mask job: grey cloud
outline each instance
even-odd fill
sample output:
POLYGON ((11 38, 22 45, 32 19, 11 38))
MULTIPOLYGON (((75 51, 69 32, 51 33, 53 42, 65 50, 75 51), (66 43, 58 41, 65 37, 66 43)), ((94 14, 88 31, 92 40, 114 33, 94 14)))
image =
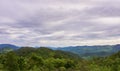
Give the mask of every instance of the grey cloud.
POLYGON ((96 7, 87 11, 88 14, 91 15, 102 16, 106 16, 110 17, 113 16, 111 17, 120 16, 120 8, 119 7, 109 6, 103 6, 105 5, 97 7, 96 7))
MULTIPOLYGON (((119 39, 120 37, 120 33, 119 35, 120 29, 119 29, 120 24, 106 24, 102 22, 92 22, 90 21, 91 19, 95 21, 98 18, 110 17, 111 18, 118 17, 119 19, 120 15, 119 10, 120 12, 119 4, 115 5, 118 1, 116 0, 115 2, 106 0, 107 1, 99 0, 74 0, 60 0, 62 1, 55 0, 49 1, 51 0, 43 0, 45 1, 39 0, 17 0, 19 1, 14 0, 8 1, 9 0, 4 1, 2 0, 0 3, 0 18, 9 18, 15 22, 8 21, 7 23, 1 23, 0 21, 0 27, 5 28, 0 30, 0 38, 2 38, 0 41, 1 42, 13 43, 21 45, 43 45, 45 44, 41 41, 46 41, 46 45, 53 45, 52 40, 56 46, 59 45, 59 41, 63 41, 63 43, 61 42, 60 43, 64 45, 66 40, 70 41, 66 44, 71 44, 71 42, 79 44, 78 42, 83 40, 86 41, 90 40, 91 41, 99 40, 103 39, 105 40, 110 39, 114 37, 119 39), (3 39, 3 38, 7 37, 9 39, 5 40, 3 39), (21 43, 22 40, 25 43, 21 43), (111 4, 106 4, 109 3, 111 4), (12 27, 12 31, 11 29, 12 27)), ((98 44, 100 43, 95 43, 98 44)))

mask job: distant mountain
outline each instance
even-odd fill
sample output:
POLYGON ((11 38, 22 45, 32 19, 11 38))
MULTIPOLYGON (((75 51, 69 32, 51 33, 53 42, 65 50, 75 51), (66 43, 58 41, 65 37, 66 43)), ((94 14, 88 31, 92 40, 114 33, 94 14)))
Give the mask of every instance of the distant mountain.
POLYGON ((95 56, 100 57, 108 56, 119 51, 120 51, 120 44, 116 45, 110 45, 98 46, 100 45, 96 46, 72 46, 68 47, 56 48, 57 49, 53 48, 56 50, 60 50, 72 52, 79 55, 79 56, 84 57, 91 57, 95 56))
POLYGON ((118 51, 116 52, 120 51, 120 44, 116 44, 118 45, 114 45, 113 50, 114 52, 118 51))
MULTIPOLYGON (((111 55, 118 52, 119 50, 120 52, 120 44, 116 44, 118 45, 105 45, 101 46, 103 45, 99 46, 101 45, 95 46, 76 46, 62 47, 57 47, 59 48, 55 47, 57 48, 51 47, 47 47, 54 50, 60 50, 74 53, 80 56, 81 57, 85 58, 94 57, 94 56, 97 57, 102 57, 111 55)), ((21 47, 10 44, 0 44, 0 53, 3 53, 16 50, 20 48, 21 47)), ((34 50, 32 48, 32 51, 28 51, 31 52, 34 50)), ((25 50, 24 54, 26 52, 25 50)))
POLYGON ((0 44, 0 53, 3 53, 15 50, 19 49, 19 46, 14 45, 10 44, 0 44))

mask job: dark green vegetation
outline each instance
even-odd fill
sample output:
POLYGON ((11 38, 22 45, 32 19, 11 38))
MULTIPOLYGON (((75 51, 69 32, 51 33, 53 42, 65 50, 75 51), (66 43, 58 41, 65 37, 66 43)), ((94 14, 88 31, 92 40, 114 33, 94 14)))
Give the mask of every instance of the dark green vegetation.
POLYGON ((1 53, 0 56, 0 70, 3 71, 55 71, 60 70, 64 71, 69 70, 67 71, 72 70, 75 68, 75 67, 77 63, 78 62, 75 62, 80 60, 79 56, 78 56, 75 54, 69 52, 59 51, 60 50, 56 51, 46 48, 43 47, 39 48, 23 47, 15 51, 11 51, 6 53, 1 53))
POLYGON ((104 57, 94 58, 90 60, 86 60, 81 58, 77 55, 72 53, 58 50, 52 50, 48 48, 40 47, 42 48, 40 48, 23 47, 17 50, 4 53, 1 53, 0 56, 0 71, 120 71, 120 52, 117 53, 110 56, 104 57))

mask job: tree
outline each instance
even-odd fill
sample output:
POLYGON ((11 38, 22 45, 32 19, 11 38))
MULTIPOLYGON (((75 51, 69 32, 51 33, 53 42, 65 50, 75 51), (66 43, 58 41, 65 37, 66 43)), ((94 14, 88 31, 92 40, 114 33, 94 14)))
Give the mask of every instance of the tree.
POLYGON ((10 52, 6 54, 6 60, 4 66, 7 70, 12 71, 19 71, 18 56, 13 52, 10 52))
POLYGON ((32 53, 31 56, 28 61, 29 69, 35 69, 33 68, 37 67, 41 69, 41 67, 42 67, 44 63, 42 57, 38 56, 34 53, 32 53))
POLYGON ((20 58, 19 56, 18 62, 20 71, 24 71, 27 70, 27 63, 26 58, 21 56, 20 58))

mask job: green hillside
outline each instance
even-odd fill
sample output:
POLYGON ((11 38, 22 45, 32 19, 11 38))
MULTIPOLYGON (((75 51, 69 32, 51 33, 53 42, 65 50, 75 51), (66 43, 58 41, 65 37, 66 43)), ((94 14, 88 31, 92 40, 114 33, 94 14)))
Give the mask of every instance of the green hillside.
POLYGON ((67 71, 66 70, 70 71, 68 70, 72 70, 74 69, 77 62, 75 61, 82 60, 78 55, 68 52, 60 51, 55 51, 48 48, 43 47, 39 48, 25 47, 23 47, 15 51, 7 52, 9 53, 4 53, 0 54, 0 70, 5 71, 50 71, 63 70, 67 71))
POLYGON ((120 52, 117 53, 110 56, 104 57, 96 57, 89 60, 86 60, 81 58, 77 55, 70 52, 67 52, 58 50, 54 50, 47 48, 44 47, 38 48, 27 47, 23 47, 19 49, 18 50, 5 53, 1 53, 0 56, 0 71, 120 71, 120 52))

